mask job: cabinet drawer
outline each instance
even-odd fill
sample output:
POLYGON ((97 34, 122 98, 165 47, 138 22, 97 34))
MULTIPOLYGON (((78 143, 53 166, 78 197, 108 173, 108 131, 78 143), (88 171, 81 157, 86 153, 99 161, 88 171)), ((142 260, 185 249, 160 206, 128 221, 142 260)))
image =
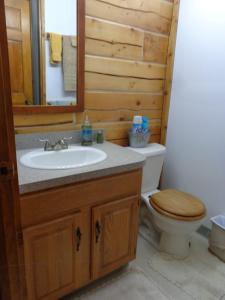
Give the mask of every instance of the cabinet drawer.
POLYGON ((70 185, 35 193, 28 194, 21 197, 21 216, 23 228, 62 216, 77 211, 82 207, 98 204, 98 201, 102 203, 132 196, 140 196, 141 179, 142 171, 141 169, 112 176, 70 185))

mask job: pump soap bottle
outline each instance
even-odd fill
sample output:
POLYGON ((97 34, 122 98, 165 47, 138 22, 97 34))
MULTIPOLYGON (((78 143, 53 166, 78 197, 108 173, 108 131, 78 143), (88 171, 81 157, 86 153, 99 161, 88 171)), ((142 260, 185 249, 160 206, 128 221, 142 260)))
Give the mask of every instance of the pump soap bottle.
POLYGON ((87 115, 86 114, 85 120, 81 128, 82 129, 81 140, 81 144, 84 146, 88 146, 92 145, 92 126, 87 115))

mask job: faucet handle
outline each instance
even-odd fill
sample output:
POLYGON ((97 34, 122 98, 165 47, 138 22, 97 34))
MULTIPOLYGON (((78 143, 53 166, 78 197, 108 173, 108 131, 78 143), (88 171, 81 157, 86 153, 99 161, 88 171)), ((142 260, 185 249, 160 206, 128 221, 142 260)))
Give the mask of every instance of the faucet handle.
POLYGON ((63 138, 62 139, 62 140, 66 145, 68 148, 68 141, 71 141, 72 139, 72 137, 65 137, 63 138))
POLYGON ((49 141, 48 139, 39 139, 40 142, 45 143, 44 148, 45 151, 47 151, 51 149, 52 147, 52 146, 49 141))
POLYGON ((40 142, 49 142, 49 140, 47 139, 39 139, 40 142))
POLYGON ((64 141, 68 141, 72 140, 72 137, 64 137, 63 139, 64 141))

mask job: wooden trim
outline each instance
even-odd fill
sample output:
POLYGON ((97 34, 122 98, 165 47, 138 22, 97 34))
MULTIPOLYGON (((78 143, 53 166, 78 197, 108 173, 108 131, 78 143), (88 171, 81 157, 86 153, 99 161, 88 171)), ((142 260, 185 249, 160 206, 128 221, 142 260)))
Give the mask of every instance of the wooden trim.
POLYGON ((9 67, 8 49, 7 38, 4 1, 0 1, 0 145, 0 156, 1 164, 11 165, 14 170, 11 176, 4 177, 0 176, 0 296, 2 300, 21 300, 25 299, 24 294, 24 279, 22 275, 24 270, 23 267, 23 257, 22 252, 18 244, 18 236, 21 231, 20 214, 20 208, 17 173, 16 166, 16 159, 15 144, 13 122, 12 102, 11 93, 9 67))
POLYGON ((174 3, 173 14, 169 39, 168 51, 167 58, 167 64, 166 75, 164 91, 165 92, 163 109, 162 116, 161 138, 161 144, 165 144, 166 142, 167 129, 169 113, 171 94, 173 72, 175 53, 176 42, 177 32, 178 21, 180 0, 175 0, 174 3))
POLYGON ((39 114, 49 114, 68 113, 79 112, 80 110, 80 109, 78 105, 74 106, 37 106, 34 105, 30 106, 14 106, 13 109, 13 113, 16 114, 39 114))
POLYGON ((84 74, 85 68, 85 4, 86 0, 77 0, 77 19, 78 23, 77 26, 78 30, 77 39, 77 50, 78 48, 77 55, 77 63, 78 61, 77 68, 77 74, 79 74, 79 78, 80 78, 77 83, 78 102, 76 106, 76 111, 84 111, 84 101, 85 81, 85 72, 84 74))
POLYGON ((45 62, 45 54, 46 56, 45 49, 45 12, 44 8, 45 0, 40 0, 39 3, 39 30, 40 50, 40 85, 41 105, 46 105, 46 81, 45 62))
MULTIPOLYGON (((77 19, 78 37, 77 44, 78 42, 77 49, 77 74, 79 74, 79 80, 77 80, 77 105, 72 106, 14 106, 13 109, 14 114, 42 114, 49 113, 54 114, 52 113, 80 112, 84 110, 84 95, 85 83, 84 79, 85 61, 85 0, 77 0, 77 19)), ((43 92, 45 84, 45 79, 41 79, 41 90, 43 96, 43 92)), ((44 53, 42 51, 42 62, 44 58, 44 53)), ((43 42, 41 39, 41 45, 43 49, 43 42)), ((41 68, 43 76, 43 64, 41 68)))

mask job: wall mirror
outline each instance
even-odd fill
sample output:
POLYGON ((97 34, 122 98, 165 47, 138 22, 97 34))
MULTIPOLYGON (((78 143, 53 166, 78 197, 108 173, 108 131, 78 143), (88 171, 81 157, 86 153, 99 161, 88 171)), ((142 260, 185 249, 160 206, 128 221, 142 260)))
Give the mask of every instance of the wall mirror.
POLYGON ((6 23, 7 31, 12 98, 14 110, 14 113, 26 113, 69 112, 82 111, 84 98, 84 59, 85 53, 84 49, 85 39, 85 0, 5 0, 6 23))

